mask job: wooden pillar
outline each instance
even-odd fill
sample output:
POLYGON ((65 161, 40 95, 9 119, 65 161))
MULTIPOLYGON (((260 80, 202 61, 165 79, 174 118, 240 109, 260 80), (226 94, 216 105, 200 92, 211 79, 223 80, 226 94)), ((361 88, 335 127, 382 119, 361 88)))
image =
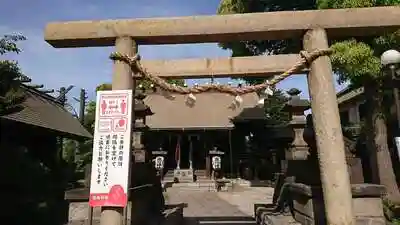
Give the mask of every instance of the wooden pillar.
MULTIPOLYGON (((132 76, 132 71, 129 65, 123 62, 119 61, 115 61, 114 66, 112 82, 112 90, 124 90, 131 89, 135 90, 135 82, 132 76)), ((123 225, 123 208, 117 207, 103 207, 102 210, 100 220, 100 225, 123 225)), ((115 44, 116 51, 123 54, 127 54, 133 56, 137 51, 137 47, 135 43, 132 38, 128 37, 120 37, 116 39, 115 44)), ((135 121, 134 116, 134 110, 131 111, 133 116, 132 121, 135 121)))
POLYGON ((188 134, 189 148, 189 169, 191 169, 192 171, 193 167, 193 137, 195 136, 189 135, 188 134))
MULTIPOLYGON (((340 123, 338 106, 334 84, 332 66, 328 56, 324 56, 315 60, 311 65, 308 77, 308 81, 316 140, 319 162, 321 173, 321 179, 327 220, 327 224, 332 225, 346 225, 355 224, 353 215, 351 187, 345 157, 345 153, 343 137, 340 123)), ((310 52, 317 49, 325 49, 329 47, 326 31, 320 28, 307 31, 303 39, 304 49, 310 52)))
POLYGON ((228 135, 229 149, 230 165, 230 176, 231 180, 234 176, 233 177, 234 171, 233 173, 234 167, 233 162, 233 158, 232 141, 232 131, 230 128, 228 131, 228 135))

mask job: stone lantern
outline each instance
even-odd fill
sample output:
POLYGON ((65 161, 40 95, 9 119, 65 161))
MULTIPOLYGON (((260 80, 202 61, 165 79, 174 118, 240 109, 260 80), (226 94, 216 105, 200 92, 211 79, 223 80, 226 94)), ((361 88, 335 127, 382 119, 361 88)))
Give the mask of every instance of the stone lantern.
POLYGON ((306 117, 304 111, 310 109, 310 105, 309 101, 305 99, 301 99, 299 95, 301 92, 300 90, 293 88, 286 92, 289 94, 290 98, 283 109, 290 113, 291 120, 289 123, 290 128, 292 128, 293 134, 293 140, 290 147, 286 153, 286 160, 302 160, 306 159, 309 153, 309 147, 303 137, 304 130, 306 125, 306 117))
POLYGON ((291 120, 289 123, 289 127, 292 131, 293 141, 289 144, 289 148, 285 152, 285 162, 282 168, 285 174, 286 180, 287 181, 302 183, 307 184, 314 183, 318 183, 319 181, 318 171, 314 174, 314 165, 316 161, 310 158, 310 148, 308 144, 304 138, 304 134, 306 130, 307 121, 305 116, 304 111, 310 109, 310 105, 309 101, 305 99, 301 99, 299 95, 301 92, 300 90, 293 88, 287 92, 290 97, 289 101, 285 105, 284 109, 290 113, 291 120))
MULTIPOLYGON (((309 108, 308 100, 303 100, 299 98, 300 91, 296 89, 292 89, 287 92, 291 97, 284 108, 289 111, 292 119, 289 124, 293 133, 293 139, 288 150, 286 152, 286 167, 283 176, 278 180, 273 197, 273 203, 281 207, 286 207, 282 203, 282 199, 291 201, 293 203, 290 211, 295 220, 303 224, 326 224, 326 219, 324 209, 324 204, 320 170, 316 142, 316 137, 311 114, 306 117, 303 112, 309 108)), ((356 168, 356 160, 347 158, 350 181, 355 184, 352 185, 352 199, 355 212, 356 223, 365 224, 384 224, 384 220, 381 197, 384 189, 382 185, 368 184, 361 184, 362 180, 355 177, 362 172, 356 168)), ((345 147, 348 153, 349 147, 345 147)))
POLYGON ((135 123, 133 129, 133 144, 132 144, 134 160, 135 163, 142 163, 146 162, 146 156, 147 154, 143 144, 143 134, 148 128, 146 125, 146 116, 150 116, 154 114, 151 110, 149 106, 145 105, 144 100, 146 96, 144 92, 144 90, 139 89, 135 95, 135 109, 134 107, 135 117, 134 119, 135 123))

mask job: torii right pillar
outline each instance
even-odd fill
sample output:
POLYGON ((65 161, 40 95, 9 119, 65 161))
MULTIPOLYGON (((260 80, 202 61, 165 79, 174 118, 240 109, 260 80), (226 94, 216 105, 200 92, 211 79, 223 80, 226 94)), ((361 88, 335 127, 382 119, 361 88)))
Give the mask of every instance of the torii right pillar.
MULTIPOLYGON (((328 56, 322 56, 311 63, 308 78, 308 82, 315 133, 321 174, 321 179, 326 213, 327 225, 351 225, 355 224, 353 213, 351 187, 345 156, 345 148, 344 144, 334 83, 332 67, 330 60, 328 56)), ((315 50, 328 48, 328 41, 326 31, 320 28, 316 28, 306 32, 303 39, 304 50, 311 52, 315 50)))

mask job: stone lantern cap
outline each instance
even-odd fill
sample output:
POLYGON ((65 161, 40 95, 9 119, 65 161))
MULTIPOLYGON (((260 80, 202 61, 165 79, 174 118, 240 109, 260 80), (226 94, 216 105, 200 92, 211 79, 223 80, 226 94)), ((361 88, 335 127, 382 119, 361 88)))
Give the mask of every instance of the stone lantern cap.
POLYGON ((134 110, 136 117, 141 117, 150 116, 154 114, 151 110, 149 106, 144 103, 143 99, 147 97, 146 96, 144 93, 136 93, 135 96, 135 105, 134 110))
POLYGON ((300 96, 301 91, 299 89, 293 88, 288 91, 287 92, 287 93, 290 97, 289 101, 286 103, 283 109, 289 112, 303 112, 309 109, 310 109, 310 102, 306 99, 301 99, 300 96))

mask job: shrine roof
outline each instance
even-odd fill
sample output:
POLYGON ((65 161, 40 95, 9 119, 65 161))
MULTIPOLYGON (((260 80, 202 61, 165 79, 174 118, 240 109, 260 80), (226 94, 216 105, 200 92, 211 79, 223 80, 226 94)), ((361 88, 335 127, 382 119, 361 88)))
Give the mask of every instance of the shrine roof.
POLYGON ((24 85, 22 86, 26 91, 26 99, 24 103, 22 103, 23 109, 1 117, 1 119, 5 119, 35 126, 58 132, 62 136, 69 136, 75 138, 92 138, 92 136, 71 113, 66 110, 54 97, 24 85))
POLYGON ((338 104, 342 104, 348 102, 354 101, 356 97, 358 97, 362 96, 364 92, 364 88, 363 87, 359 88, 354 88, 349 86, 349 87, 346 88, 337 93, 338 104))
POLYGON ((238 115, 231 119, 235 122, 244 121, 255 121, 266 120, 265 113, 265 109, 262 107, 253 106, 253 107, 244 108, 238 115))
POLYGON ((195 106, 191 107, 185 105, 186 95, 174 94, 175 98, 174 100, 169 100, 159 93, 150 93, 144 100, 145 104, 149 106, 154 113, 154 115, 146 117, 146 124, 151 129, 159 130, 204 129, 232 129, 234 126, 231 120, 242 112, 246 108, 255 107, 259 99, 257 95, 253 93, 244 95, 242 96, 243 102, 240 107, 236 108, 230 107, 234 98, 233 96, 221 93, 204 93, 195 95, 197 100, 195 106))

